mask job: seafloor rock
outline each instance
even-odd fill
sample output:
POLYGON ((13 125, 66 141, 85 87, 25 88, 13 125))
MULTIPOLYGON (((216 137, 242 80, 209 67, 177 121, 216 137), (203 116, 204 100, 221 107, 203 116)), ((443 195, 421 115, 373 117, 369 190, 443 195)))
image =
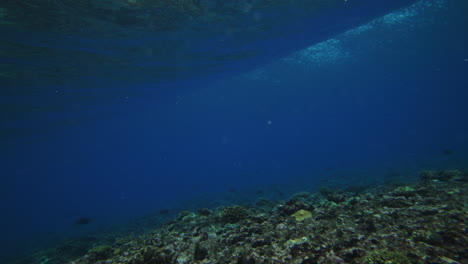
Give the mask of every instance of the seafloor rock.
POLYGON ((220 213, 218 217, 219 221, 223 223, 236 223, 248 217, 249 213, 248 213, 247 209, 241 206, 235 205, 236 206, 232 206, 224 208, 220 213))
MULTIPOLYGON (((181 213, 179 217, 145 235, 124 243, 117 241, 96 256, 96 250, 91 250, 84 256, 71 262, 72 264, 113 263, 144 264, 148 263, 175 264, 189 263, 204 264, 256 264, 279 263, 307 264, 316 263, 326 264, 347 263, 381 264, 388 263, 468 263, 467 192, 467 182, 460 176, 466 173, 450 171, 425 174, 422 181, 409 186, 375 188, 351 197, 340 196, 339 200, 331 199, 323 203, 309 204, 304 200, 294 198, 279 206, 273 207, 269 210, 236 206, 217 209, 210 213, 195 214, 188 212, 181 213), (307 216, 299 221, 291 216, 298 211, 302 213, 307 212, 307 216)), ((327 197, 339 197, 331 193, 326 193, 327 197)))
POLYGON ((420 173, 420 177, 424 180, 436 180, 443 181, 448 182, 446 181, 463 182, 467 182, 468 180, 468 173, 457 170, 447 170, 443 171, 436 172, 430 171, 425 171, 420 173))
POLYGON ((312 204, 308 204, 296 198, 293 198, 288 200, 283 204, 279 204, 277 208, 280 215, 285 216, 289 216, 300 210, 305 210, 309 211, 314 209, 314 207, 312 204))
POLYGON ((210 215, 213 212, 210 209, 206 208, 200 208, 197 212, 199 215, 206 216, 210 215))
POLYGON ((312 214, 308 211, 302 209, 298 211, 291 215, 293 217, 297 220, 295 221, 302 221, 311 217, 312 217, 312 214))

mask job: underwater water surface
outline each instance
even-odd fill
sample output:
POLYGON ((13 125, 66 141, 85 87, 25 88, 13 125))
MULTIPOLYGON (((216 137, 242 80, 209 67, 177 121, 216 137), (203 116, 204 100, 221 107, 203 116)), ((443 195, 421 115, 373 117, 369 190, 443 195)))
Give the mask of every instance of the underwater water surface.
POLYGON ((69 238, 102 232, 154 212, 172 216, 182 210, 253 202, 262 197, 277 202, 299 191, 314 191, 326 184, 336 188, 373 186, 393 181, 411 182, 420 170, 467 169, 468 143, 468 37, 466 33, 468 2, 461 0, 248 1, 101 1, 5 1, 0 4, 0 134, 2 231, 0 262, 11 262, 18 257, 69 238))

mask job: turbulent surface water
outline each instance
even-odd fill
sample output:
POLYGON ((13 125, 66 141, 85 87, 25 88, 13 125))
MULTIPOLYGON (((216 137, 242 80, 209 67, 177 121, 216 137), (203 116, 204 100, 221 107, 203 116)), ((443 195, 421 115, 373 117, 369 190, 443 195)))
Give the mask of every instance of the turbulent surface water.
POLYGON ((348 1, 324 1, 320 0, 274 1, 188 1, 176 0, 163 2, 154 0, 110 1, 27 1, 3 1, 0 5, 0 33, 3 37, 0 42, 1 122, 5 124, 0 135, 3 139, 77 122, 89 118, 86 114, 87 109, 111 100, 141 93, 146 90, 165 92, 170 89, 166 84, 217 75, 227 75, 246 71, 306 46, 323 41, 337 34, 360 25, 374 18, 414 2, 413 0, 377 1, 362 0, 348 1))

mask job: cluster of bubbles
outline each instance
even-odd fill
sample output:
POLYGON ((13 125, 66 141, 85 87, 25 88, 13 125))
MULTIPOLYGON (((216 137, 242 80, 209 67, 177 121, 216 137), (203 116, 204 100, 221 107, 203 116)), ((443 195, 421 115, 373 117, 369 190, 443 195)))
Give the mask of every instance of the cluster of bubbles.
MULTIPOLYGON (((281 59, 281 63, 314 69, 318 67, 324 67, 349 62, 349 60, 355 59, 356 52, 348 48, 350 42, 361 40, 364 34, 370 34, 375 31, 389 30, 390 31, 427 24, 432 17, 424 14, 429 11, 439 11, 447 7, 448 0, 421 0, 408 7, 396 11, 373 20, 365 24, 347 31, 335 37, 313 45, 302 50, 294 53, 285 58, 281 59)), ((244 77, 255 80, 265 80, 271 77, 268 73, 268 66, 265 66, 248 73, 244 77)))

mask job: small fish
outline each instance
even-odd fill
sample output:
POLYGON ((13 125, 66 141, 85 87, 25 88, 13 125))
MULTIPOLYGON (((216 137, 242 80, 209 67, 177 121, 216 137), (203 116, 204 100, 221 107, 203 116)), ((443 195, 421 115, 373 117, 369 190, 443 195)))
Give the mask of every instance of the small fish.
POLYGON ((91 219, 86 217, 82 217, 77 220, 75 222, 76 225, 86 225, 90 224, 91 220, 91 219))
POLYGON ((159 214, 162 215, 168 215, 170 211, 169 209, 163 209, 159 211, 159 214))
POLYGON ((445 149, 441 152, 443 152, 443 154, 448 155, 452 155, 453 153, 454 152, 450 149, 445 149))

